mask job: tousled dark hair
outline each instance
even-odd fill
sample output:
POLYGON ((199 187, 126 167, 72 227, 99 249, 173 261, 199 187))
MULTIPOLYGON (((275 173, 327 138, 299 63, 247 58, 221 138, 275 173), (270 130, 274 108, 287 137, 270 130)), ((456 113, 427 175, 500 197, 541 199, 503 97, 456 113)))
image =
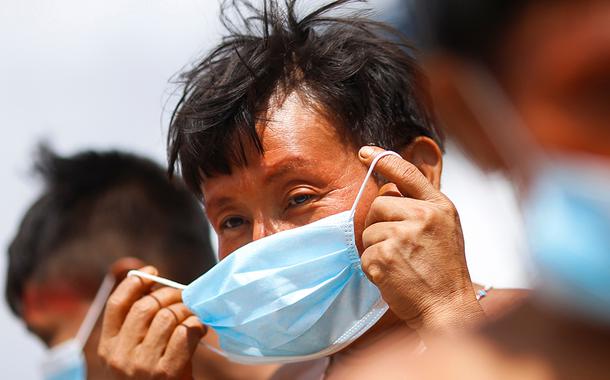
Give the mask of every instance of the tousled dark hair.
POLYGON ((169 173, 173 174, 178 163, 187 186, 201 197, 200 186, 205 177, 230 173, 232 165, 247 165, 244 144, 253 144, 260 154, 264 153, 256 128, 256 122, 264 118, 271 97, 278 92, 285 95, 295 91, 324 116, 328 117, 355 146, 374 144, 387 149, 398 149, 419 136, 431 136, 442 148, 443 138, 435 127, 426 94, 426 83, 411 53, 413 48, 397 31, 385 24, 366 18, 362 12, 353 12, 343 18, 333 14, 355 0, 334 1, 302 17, 297 17, 297 0, 286 0, 282 6, 275 0, 264 0, 259 9, 246 0, 234 0, 223 4, 221 18, 229 33, 222 42, 190 70, 182 74, 183 94, 173 114, 168 139, 169 173))
POLYGON ((34 168, 36 173, 42 177, 45 185, 43 193, 26 213, 8 250, 8 269, 6 287, 6 298, 11 309, 18 316, 22 316, 22 300, 26 283, 32 281, 43 283, 51 278, 68 282, 76 289, 86 291, 92 296, 113 262, 120 257, 132 256, 159 267, 167 276, 188 283, 213 266, 216 259, 209 240, 209 228, 199 202, 177 179, 171 183, 162 168, 150 160, 117 151, 98 152, 88 151, 69 157, 60 157, 45 147, 41 147, 34 168))

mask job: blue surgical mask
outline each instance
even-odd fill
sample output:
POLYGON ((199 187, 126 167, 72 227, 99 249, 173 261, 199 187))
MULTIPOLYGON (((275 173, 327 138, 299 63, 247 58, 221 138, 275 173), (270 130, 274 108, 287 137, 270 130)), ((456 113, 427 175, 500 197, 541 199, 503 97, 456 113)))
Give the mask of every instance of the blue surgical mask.
POLYGON ((610 160, 597 157, 588 157, 565 153, 560 154, 547 152, 535 143, 517 112, 501 88, 489 73, 481 67, 472 67, 461 76, 463 81, 459 89, 491 141, 496 143, 496 149, 505 162, 511 166, 513 179, 517 184, 528 183, 520 188, 522 213, 526 229, 534 280, 541 303, 563 310, 589 321, 610 325, 610 160))
MULTIPOLYGON (((213 328, 218 334, 223 355, 236 362, 252 364, 297 362, 330 355, 346 347, 373 326, 384 314, 388 308, 376 286, 369 281, 363 272, 354 237, 354 213, 359 200, 378 160, 387 155, 396 153, 388 151, 380 154, 373 160, 351 210, 327 217, 307 225, 268 236, 239 248, 205 274, 184 288, 182 296, 184 303, 204 324, 213 328)), ((131 272, 171 286, 182 287, 175 283, 139 272, 131 272)))
POLYGON ((572 313, 586 316, 594 321, 610 324, 610 162, 602 166, 597 160, 569 157, 564 157, 554 161, 552 166, 539 173, 532 185, 523 206, 524 217, 533 264, 537 269, 541 289, 544 293, 546 302, 551 302, 572 313))
POLYGON ((44 380, 83 380, 87 378, 86 361, 83 353, 83 349, 104 307, 106 301, 113 288, 115 280, 113 276, 108 275, 102 283, 75 337, 56 346, 51 348, 42 364, 42 372, 44 380))
POLYGON ((46 380, 82 380, 86 379, 86 363, 84 355, 82 351, 82 345, 75 339, 71 339, 50 349, 42 365, 43 379, 46 380))

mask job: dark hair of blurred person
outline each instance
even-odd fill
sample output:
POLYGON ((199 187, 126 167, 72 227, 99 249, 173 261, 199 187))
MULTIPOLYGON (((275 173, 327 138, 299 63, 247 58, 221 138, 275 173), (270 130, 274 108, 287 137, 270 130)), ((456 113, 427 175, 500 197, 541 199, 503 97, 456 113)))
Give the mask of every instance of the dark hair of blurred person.
MULTIPOLYGON (((73 336, 81 323, 89 305, 113 263, 122 257, 132 257, 155 265, 169 277, 188 283, 212 267, 216 260, 210 242, 208 225, 200 204, 178 180, 170 182, 162 168, 150 160, 130 154, 116 151, 97 152, 87 151, 68 157, 59 156, 42 146, 33 169, 44 181, 44 191, 26 213, 8 250, 8 268, 6 288, 6 298, 13 312, 25 321, 27 327, 51 347, 73 336)), ((96 345, 91 344, 90 350, 95 353, 96 345)))
POLYGON ((472 372, 480 373, 481 378, 607 379, 609 374, 610 308, 610 64, 610 2, 603 0, 564 1, 488 0, 421 0, 419 9, 428 49, 425 65, 432 81, 433 98, 444 127, 484 169, 503 171, 517 186, 522 205, 530 254, 535 274, 536 298, 486 329, 460 352, 449 352, 442 368, 437 365, 431 378, 472 378, 472 372))

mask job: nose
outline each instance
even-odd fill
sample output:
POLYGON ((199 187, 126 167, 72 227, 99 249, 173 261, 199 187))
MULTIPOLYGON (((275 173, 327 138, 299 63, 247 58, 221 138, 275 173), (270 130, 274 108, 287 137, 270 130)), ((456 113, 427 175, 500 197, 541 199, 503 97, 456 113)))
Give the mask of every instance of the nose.
POLYGON ((259 220, 253 222, 252 235, 252 242, 274 234, 282 231, 288 228, 281 223, 276 221, 259 219, 259 220))

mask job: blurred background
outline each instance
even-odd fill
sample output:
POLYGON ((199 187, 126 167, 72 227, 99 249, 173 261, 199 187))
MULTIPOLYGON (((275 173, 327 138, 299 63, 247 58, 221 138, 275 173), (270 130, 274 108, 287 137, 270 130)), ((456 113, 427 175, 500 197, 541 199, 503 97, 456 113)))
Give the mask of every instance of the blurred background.
MULTIPOLYGON (((3 249, 0 264, 1 296, 0 311, 0 377, 7 379, 37 379, 39 362, 44 352, 42 346, 10 313, 4 301, 4 287, 6 264, 6 249, 24 212, 38 195, 40 185, 29 174, 33 150, 40 140, 48 141, 61 154, 70 154, 86 148, 104 149, 115 148, 142 154, 164 164, 167 123, 176 98, 171 80, 180 69, 201 55, 221 37, 222 28, 218 21, 218 0, 113 0, 97 1, 65 0, 2 0, 0 8, 0 130, 4 135, 0 142, 0 174, 2 178, 0 226, 0 245, 3 249)), ((518 258, 522 251, 517 211, 511 190, 502 180, 482 175, 450 146, 446 157, 443 190, 456 204, 461 216, 466 239, 467 255, 474 281, 501 287, 519 287, 528 285, 518 258)), ((376 0, 370 2, 379 18, 394 21, 396 0, 376 0)), ((302 1, 309 10, 321 1, 302 1)))

